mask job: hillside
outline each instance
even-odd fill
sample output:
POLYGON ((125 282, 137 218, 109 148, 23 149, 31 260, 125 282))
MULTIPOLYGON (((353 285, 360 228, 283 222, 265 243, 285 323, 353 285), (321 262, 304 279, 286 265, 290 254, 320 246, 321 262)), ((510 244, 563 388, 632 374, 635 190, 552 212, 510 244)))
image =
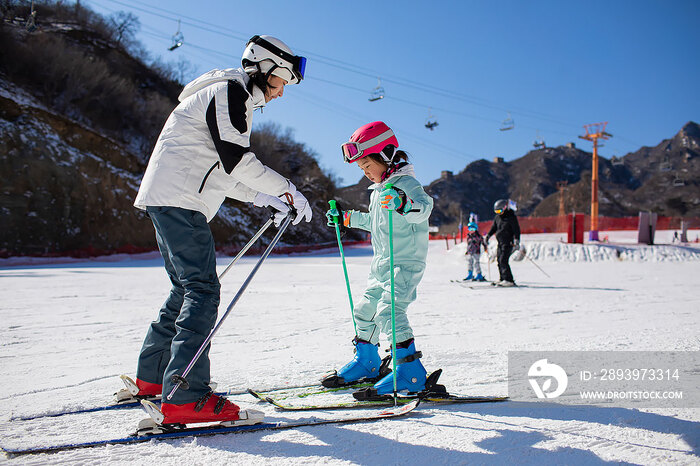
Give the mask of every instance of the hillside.
MULTIPOLYGON (((24 27, 29 6, 15 2, 4 2, 0 4, 0 156, 0 220, 4 228, 0 234, 0 256, 18 255, 87 254, 155 249, 156 245, 149 219, 131 206, 153 145, 181 89, 176 71, 161 63, 151 62, 132 39, 134 29, 123 31, 114 18, 105 18, 77 4, 50 3, 38 6, 37 30, 30 32, 24 27)), ((436 203, 430 224, 441 226, 454 225, 463 216, 475 211, 481 219, 491 219, 493 200, 506 197, 516 200, 520 216, 554 216, 559 212, 558 181, 566 181, 565 211, 588 212, 590 202, 591 154, 578 148, 561 146, 534 150, 510 162, 474 161, 457 174, 448 174, 425 187, 436 203)), ((600 214, 610 216, 636 215, 641 209, 671 216, 700 216, 700 126, 690 121, 673 137, 613 160, 600 158, 600 214)), ((276 125, 254 127, 250 147, 263 162, 291 179, 312 202, 314 221, 293 227, 282 240, 289 244, 334 242, 334 232, 324 224, 328 199, 335 198, 346 208, 367 208, 369 181, 363 178, 355 185, 337 189, 333 177, 320 169, 315 152, 276 125)), ((211 226, 219 247, 241 246, 266 219, 267 211, 227 199, 211 226)), ((349 231, 348 239, 360 238, 361 232, 349 231)))
MULTIPOLYGON (((451 227, 459 221, 460 211, 465 219, 472 211, 485 220, 493 218, 492 205, 498 198, 510 198, 518 203, 518 215, 543 217, 559 215, 559 193, 556 182, 566 181, 564 211, 590 212, 591 154, 572 145, 534 149, 521 157, 508 162, 480 160, 471 163, 458 173, 444 172, 442 177, 428 184, 424 189, 434 198, 435 204, 431 220, 431 225, 451 227)), ((644 147, 621 158, 607 159, 599 156, 599 215, 618 217, 636 215, 640 211, 653 211, 660 215, 696 217, 700 214, 700 126, 694 122, 689 122, 672 138, 664 140, 654 147, 644 147)), ((366 189, 369 184, 364 178, 357 184, 339 189, 352 207, 359 208, 366 206, 368 198, 366 189)))
MULTIPOLYGON (((459 213, 475 212, 483 219, 493 218, 492 205, 497 198, 511 198, 517 202, 519 216, 556 216, 559 211, 558 180, 567 182, 564 206, 566 211, 588 212, 590 207, 591 153, 575 147, 562 146, 531 151, 524 156, 509 162, 491 162, 480 160, 469 164, 462 172, 433 181, 425 189, 435 200, 435 207, 431 222, 437 226, 459 221, 459 213)), ((674 136, 653 147, 645 147, 614 160, 599 157, 599 213, 606 216, 634 216, 640 211, 651 211, 668 216, 700 216, 700 125, 690 121, 674 136)))

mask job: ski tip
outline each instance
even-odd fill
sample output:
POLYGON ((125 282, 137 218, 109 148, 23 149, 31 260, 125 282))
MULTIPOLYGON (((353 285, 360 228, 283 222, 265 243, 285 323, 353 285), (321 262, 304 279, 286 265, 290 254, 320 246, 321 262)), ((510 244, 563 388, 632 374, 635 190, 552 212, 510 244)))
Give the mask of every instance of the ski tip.
POLYGON ((421 400, 416 398, 411 401, 406 403, 398 404, 384 409, 379 412, 379 416, 385 416, 389 417, 402 415, 407 413, 417 408, 421 400))
POLYGON ((289 408, 281 404, 276 400, 270 397, 265 397, 264 400, 265 401, 271 404, 277 408, 282 409, 287 409, 289 408))
POLYGON ((264 397, 254 390, 250 388, 248 388, 247 391, 247 393, 259 400, 262 401, 266 401, 264 397))

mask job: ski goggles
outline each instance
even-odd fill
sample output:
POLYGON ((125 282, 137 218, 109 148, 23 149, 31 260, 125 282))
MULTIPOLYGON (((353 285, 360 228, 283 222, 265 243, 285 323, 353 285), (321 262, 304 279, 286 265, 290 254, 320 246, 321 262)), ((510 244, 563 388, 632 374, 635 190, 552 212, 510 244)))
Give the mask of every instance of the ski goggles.
POLYGON ((499 215, 503 213, 504 211, 504 209, 495 209, 494 212, 499 215))
POLYGON ((341 145, 341 148, 345 162, 351 163, 365 156, 365 151, 378 145, 382 142, 394 137, 394 132, 390 129, 375 137, 363 142, 348 142, 341 145))
MULTIPOLYGON (((253 43, 258 45, 291 64, 293 68, 290 70, 299 81, 303 80, 304 76, 307 59, 302 56, 295 56, 283 50, 260 36, 256 35, 250 39, 248 43, 253 43)), ((289 69, 288 67, 283 66, 281 67, 289 69)))

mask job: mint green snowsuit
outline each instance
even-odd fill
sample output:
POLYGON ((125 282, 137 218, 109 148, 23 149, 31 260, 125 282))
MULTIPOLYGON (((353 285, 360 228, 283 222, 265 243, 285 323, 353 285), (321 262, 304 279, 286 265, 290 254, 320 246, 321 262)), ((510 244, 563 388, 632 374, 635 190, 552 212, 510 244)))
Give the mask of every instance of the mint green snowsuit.
POLYGON ((353 310, 357 326, 357 337, 377 345, 381 331, 391 338, 391 314, 390 257, 388 221, 389 211, 380 206, 379 195, 387 183, 391 183, 396 187, 402 189, 413 202, 412 211, 403 215, 393 212, 393 235, 395 296, 396 342, 402 342, 414 337, 406 313, 408 305, 416 299, 416 290, 425 270, 428 245, 428 221, 433 205, 433 199, 426 194, 418 181, 414 178, 412 166, 408 165, 399 170, 381 183, 372 184, 369 189, 373 190, 370 197, 369 212, 350 211, 350 227, 363 229, 370 232, 374 254, 368 279, 368 286, 362 298, 355 306, 353 310))

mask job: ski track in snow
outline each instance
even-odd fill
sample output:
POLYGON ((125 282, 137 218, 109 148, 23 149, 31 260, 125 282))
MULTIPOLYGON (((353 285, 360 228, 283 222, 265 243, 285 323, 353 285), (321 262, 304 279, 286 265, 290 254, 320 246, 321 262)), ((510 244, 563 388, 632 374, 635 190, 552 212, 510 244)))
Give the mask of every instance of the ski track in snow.
MULTIPOLYGON (((523 236, 529 257, 552 277, 547 277, 528 259, 511 264, 519 289, 472 288, 449 282, 465 275, 464 246, 431 241, 427 271, 409 314, 427 371, 443 368, 442 382, 455 394, 502 395, 507 393, 507 351, 516 350, 700 351, 700 297, 700 248, 689 246, 636 246, 626 236, 610 234, 611 245, 567 245, 542 235, 523 236)), ((261 432, 115 446, 14 458, 0 458, 0 462, 10 464, 148 464, 273 464, 584 464, 612 462, 638 464, 700 464, 700 408, 635 408, 512 401, 506 403, 439 406, 424 404, 408 417, 371 423, 310 427, 281 432, 261 432)), ((133 431, 145 412, 135 409, 10 422, 9 418, 104 404, 121 386, 116 373, 134 374, 136 359, 145 331, 167 294, 169 283, 160 261, 148 255, 115 259, 24 265, 16 258, 0 269, 0 320, 0 373, 4 382, 3 409, 0 413, 0 447, 24 447, 120 437, 133 431)), ((342 270, 337 251, 312 254, 270 257, 214 339, 211 351, 213 377, 223 391, 306 384, 318 379, 326 370, 339 367, 352 357, 352 324, 342 270)), ((354 300, 360 300, 372 253, 368 247, 353 247, 345 249, 354 300)), ((241 405, 265 411, 268 421, 359 414, 339 412, 280 412, 243 394, 229 397, 241 405)), ((246 256, 222 281, 222 308, 233 297, 257 259, 246 256)), ((498 269, 483 257, 482 269, 492 280, 498 269)), ((231 258, 219 259, 221 271, 231 258)), ((383 338, 382 351, 389 346, 383 338)))

